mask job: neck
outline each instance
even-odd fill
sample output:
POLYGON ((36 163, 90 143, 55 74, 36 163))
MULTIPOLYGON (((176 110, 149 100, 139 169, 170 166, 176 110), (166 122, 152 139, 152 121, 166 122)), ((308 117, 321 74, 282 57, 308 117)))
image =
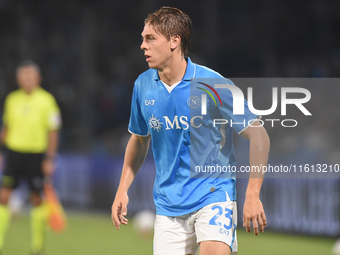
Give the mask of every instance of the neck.
POLYGON ((166 67, 161 70, 158 70, 158 73, 161 80, 170 86, 180 81, 181 81, 185 74, 187 65, 187 62, 184 57, 180 55, 180 56, 175 58, 171 61, 169 63, 166 67))
POLYGON ((26 89, 22 88, 26 94, 30 94, 39 86, 35 86, 30 88, 24 88, 26 89))

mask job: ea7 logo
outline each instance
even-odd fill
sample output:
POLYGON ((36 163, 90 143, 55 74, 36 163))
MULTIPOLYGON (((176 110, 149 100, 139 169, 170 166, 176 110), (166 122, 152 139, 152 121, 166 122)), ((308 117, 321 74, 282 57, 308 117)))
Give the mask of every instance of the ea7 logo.
POLYGON ((156 100, 145 100, 145 105, 154 105, 155 101, 156 100))

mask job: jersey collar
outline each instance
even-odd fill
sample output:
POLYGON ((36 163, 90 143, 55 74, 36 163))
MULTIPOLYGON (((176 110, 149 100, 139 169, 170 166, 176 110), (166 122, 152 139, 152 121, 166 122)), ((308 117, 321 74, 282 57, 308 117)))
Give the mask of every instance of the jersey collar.
MULTIPOLYGON (((192 63, 191 59, 188 57, 186 58, 187 62, 187 66, 185 74, 182 80, 185 81, 190 81, 194 79, 196 70, 196 64, 192 63)), ((153 78, 153 80, 157 81, 160 80, 159 75, 157 70, 156 69, 153 78)))

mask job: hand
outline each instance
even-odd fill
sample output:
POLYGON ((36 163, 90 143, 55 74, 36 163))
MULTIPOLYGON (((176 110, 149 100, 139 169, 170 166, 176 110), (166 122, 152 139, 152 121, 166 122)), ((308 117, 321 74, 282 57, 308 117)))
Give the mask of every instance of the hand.
POLYGON ((112 213, 111 216, 113 223, 118 231, 120 228, 120 224, 128 225, 128 221, 125 217, 127 214, 127 207, 129 200, 128 196, 126 192, 120 192, 118 191, 117 193, 111 209, 112 209, 112 213))
POLYGON ((45 177, 50 177, 54 174, 55 168, 55 166, 54 159, 50 158, 47 158, 43 160, 42 165, 42 169, 45 177))
POLYGON ((259 235, 259 228, 261 233, 263 233, 265 228, 267 224, 267 222, 265 214, 262 203, 258 197, 254 196, 255 197, 246 197, 245 204, 244 202, 243 217, 243 225, 246 229, 246 230, 249 234, 251 231, 251 222, 252 222, 254 234, 257 236, 259 235))

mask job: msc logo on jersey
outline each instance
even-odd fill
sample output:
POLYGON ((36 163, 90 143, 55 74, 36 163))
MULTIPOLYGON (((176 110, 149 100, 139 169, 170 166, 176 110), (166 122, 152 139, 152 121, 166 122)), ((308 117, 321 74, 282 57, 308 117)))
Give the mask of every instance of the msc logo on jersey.
POLYGON ((152 118, 151 116, 149 119, 149 123, 150 127, 154 130, 157 130, 159 133, 160 129, 161 131, 162 125, 164 123, 160 122, 160 119, 158 119, 155 117, 154 117, 152 113, 152 118))
POLYGON ((173 120, 170 120, 168 116, 163 116, 164 119, 166 124, 166 130, 175 129, 180 129, 187 130, 189 127, 188 118, 185 116, 179 116, 175 115, 173 120))
POLYGON ((201 99, 197 96, 190 96, 187 101, 188 106, 193 109, 195 109, 199 107, 200 107, 201 103, 201 99))
MULTIPOLYGON (((181 116, 175 115, 172 120, 167 116, 163 116, 163 117, 165 124, 164 126, 166 131, 167 130, 181 129, 185 130, 189 129, 189 122, 193 127, 198 128, 203 124, 201 123, 194 123, 197 118, 202 120, 204 118, 201 116, 195 116, 189 120, 187 116, 181 116)), ((162 129, 162 125, 164 123, 159 121, 161 120, 159 119, 153 115, 149 119, 149 123, 150 127, 154 130, 157 130, 158 132, 162 129)))

